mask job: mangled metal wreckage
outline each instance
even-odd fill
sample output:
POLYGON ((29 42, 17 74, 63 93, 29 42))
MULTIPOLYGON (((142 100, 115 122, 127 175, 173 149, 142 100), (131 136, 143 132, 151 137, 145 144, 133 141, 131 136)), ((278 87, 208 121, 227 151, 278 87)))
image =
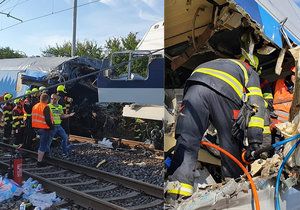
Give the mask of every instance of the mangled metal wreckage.
MULTIPOLYGON (((271 83, 288 75, 292 66, 297 66, 294 96, 289 118, 290 122, 277 128, 287 137, 299 133, 299 123, 298 119, 300 100, 300 79, 299 62, 300 27, 298 23, 300 15, 300 9, 293 1, 269 0, 200 0, 196 1, 190 0, 179 1, 165 0, 165 38, 166 78, 165 82, 166 92, 166 103, 168 107, 168 113, 174 117, 165 128, 166 132, 164 150, 169 151, 175 144, 174 131, 178 105, 182 99, 184 82, 199 64, 218 58, 239 58, 241 54, 241 48, 246 49, 250 53, 258 56, 261 68, 261 77, 266 79, 271 83), (293 130, 288 135, 285 129, 293 126, 293 130)), ((242 176, 240 180, 230 180, 224 183, 216 183, 215 179, 219 178, 215 170, 220 163, 220 159, 213 155, 215 151, 209 151, 201 149, 198 157, 201 167, 195 173, 196 178, 195 185, 196 192, 188 199, 173 203, 165 207, 180 209, 254 209, 253 197, 246 177, 242 176)), ((251 172, 254 176, 261 209, 275 209, 274 198, 275 182, 279 167, 289 150, 296 141, 292 141, 279 149, 273 157, 266 160, 259 160, 252 164, 251 172)), ((280 194, 280 203, 281 209, 300 209, 300 204, 297 199, 300 194, 300 188, 299 177, 300 173, 299 160, 299 147, 293 155, 294 160, 289 160, 281 177, 280 194)), ((206 133, 211 134, 210 129, 206 133)))
MULTIPOLYGON (((126 139, 135 139, 141 141, 150 140, 158 148, 162 148, 163 137, 162 130, 162 121, 156 116, 143 116, 144 120, 135 120, 141 116, 136 115, 123 116, 123 110, 125 105, 129 106, 134 103, 137 106, 150 103, 145 95, 143 100, 135 101, 134 94, 127 90, 129 100, 120 101, 114 100, 108 101, 108 99, 118 99, 122 91, 117 94, 117 90, 125 87, 129 85, 132 89, 136 86, 132 83, 138 82, 145 89, 154 86, 155 90, 160 90, 161 94, 157 97, 156 101, 152 98, 154 105, 159 103, 162 104, 163 96, 163 61, 161 57, 151 57, 150 53, 134 51, 135 52, 124 52, 122 59, 118 59, 118 62, 128 62, 129 54, 133 56, 144 56, 143 62, 146 76, 146 78, 142 78, 136 73, 132 72, 127 74, 127 68, 130 69, 131 63, 127 64, 122 75, 116 75, 114 69, 119 63, 112 63, 113 54, 110 58, 100 60, 83 57, 75 57, 71 58, 61 57, 44 57, 5 59, 0 59, 0 93, 9 92, 16 96, 23 95, 28 88, 43 86, 47 87, 55 84, 77 78, 96 71, 100 71, 100 73, 66 84, 68 95, 73 98, 73 110, 77 114, 72 118, 71 129, 71 133, 100 139, 104 137, 118 137, 126 139), (110 93, 101 94, 110 87, 110 93), (114 75, 114 79, 108 78, 108 74, 114 75), (127 79, 127 75, 131 76, 135 78, 127 79), (111 93, 111 88, 115 88, 115 92, 111 93), (127 131, 132 129, 132 133, 127 131), (139 129, 144 127, 148 129, 139 129), (161 100, 158 99, 161 95, 161 100)), ((56 92, 55 88, 49 90, 49 94, 56 92)), ((140 64, 136 68, 141 66, 140 64)))

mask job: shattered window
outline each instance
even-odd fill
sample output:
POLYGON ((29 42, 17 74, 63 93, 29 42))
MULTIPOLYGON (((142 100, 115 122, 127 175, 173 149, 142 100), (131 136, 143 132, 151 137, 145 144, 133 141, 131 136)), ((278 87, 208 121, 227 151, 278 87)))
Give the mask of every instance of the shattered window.
POLYGON ((135 80, 146 80, 148 77, 148 72, 149 56, 143 52, 122 52, 118 53, 115 53, 112 55, 111 62, 112 67, 113 71, 111 75, 110 74, 110 79, 114 79, 135 80))

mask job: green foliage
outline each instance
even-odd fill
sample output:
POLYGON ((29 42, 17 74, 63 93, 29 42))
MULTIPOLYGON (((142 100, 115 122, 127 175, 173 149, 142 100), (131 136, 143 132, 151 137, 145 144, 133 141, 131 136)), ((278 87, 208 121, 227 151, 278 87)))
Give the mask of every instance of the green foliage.
POLYGON ((11 58, 22 58, 27 57, 26 54, 23 53, 12 49, 9 47, 1 47, 0 50, 0 59, 11 58))
MULTIPOLYGON (((79 56, 83 56, 90 57, 98 59, 102 59, 104 56, 102 47, 100 46, 94 41, 84 40, 86 41, 81 42, 77 41, 77 48, 76 55, 79 56)), ((59 57, 70 57, 71 55, 71 42, 69 41, 70 42, 65 42, 61 45, 56 44, 55 47, 48 46, 45 50, 42 51, 43 55, 43 56, 52 55, 59 57)))
MULTIPOLYGON (((137 33, 130 32, 126 37, 122 37, 118 38, 113 37, 106 40, 104 47, 100 46, 94 41, 86 40, 82 42, 77 42, 77 49, 76 56, 85 56, 93 58, 100 59, 104 58, 105 54, 104 52, 108 52, 108 56, 114 55, 112 58, 112 64, 117 65, 123 62, 129 61, 129 53, 115 54, 112 53, 123 51, 135 50, 137 46, 140 41, 137 37, 137 33)), ((71 57, 71 41, 64 43, 60 45, 57 44, 53 47, 49 46, 44 50, 42 51, 44 56, 52 55, 57 56, 62 56, 71 57)), ((147 76, 147 70, 148 58, 144 57, 135 61, 131 63, 131 72, 136 73, 146 78, 147 76)), ((125 75, 128 71, 128 65, 124 65, 120 67, 115 69, 114 70, 114 75, 112 75, 113 78, 117 78, 121 75, 125 75)), ((136 57, 138 55, 132 55, 132 58, 136 57)))

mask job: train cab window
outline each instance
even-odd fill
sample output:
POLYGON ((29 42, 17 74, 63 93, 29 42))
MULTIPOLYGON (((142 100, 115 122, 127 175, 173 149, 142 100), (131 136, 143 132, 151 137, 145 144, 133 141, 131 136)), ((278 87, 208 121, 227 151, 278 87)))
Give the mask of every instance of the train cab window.
POLYGON ((109 76, 110 79, 121 80, 146 80, 148 77, 148 65, 150 61, 149 51, 127 51, 125 52, 120 52, 112 54, 111 59, 111 63, 112 69, 109 76), (123 63, 127 63, 123 65, 122 66, 123 63))

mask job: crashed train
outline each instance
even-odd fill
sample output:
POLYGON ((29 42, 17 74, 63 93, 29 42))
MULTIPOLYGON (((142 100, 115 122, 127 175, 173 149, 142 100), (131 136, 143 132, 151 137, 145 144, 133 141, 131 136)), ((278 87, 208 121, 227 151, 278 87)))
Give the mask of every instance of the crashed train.
MULTIPOLYGON (((68 95, 73 98, 73 110, 77 114, 72 118, 71 129, 71 133, 91 137, 97 139, 105 137, 118 137, 126 139, 135 139, 141 141, 147 141, 153 142, 156 147, 161 149, 163 144, 162 120, 163 116, 164 84, 164 61, 162 48, 163 44, 163 22, 161 21, 152 26, 145 36, 142 39, 135 51, 117 52, 101 60, 85 57, 34 57, 10 59, 0 59, 0 93, 10 92, 15 96, 23 95, 28 88, 38 86, 43 86, 47 87, 58 83, 67 81, 96 71, 100 71, 100 73, 66 84, 68 95), (147 109, 155 110, 156 114, 152 115, 147 115, 147 109), (124 65, 120 64, 121 61, 124 65)), ((55 89, 50 89, 49 93, 55 92, 55 89)))

